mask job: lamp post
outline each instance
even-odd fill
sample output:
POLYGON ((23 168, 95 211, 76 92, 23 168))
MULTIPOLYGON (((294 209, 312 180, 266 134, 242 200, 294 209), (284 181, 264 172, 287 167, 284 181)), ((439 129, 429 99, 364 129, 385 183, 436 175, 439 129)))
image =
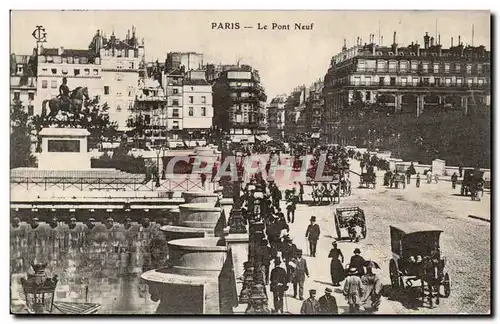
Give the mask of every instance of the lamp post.
POLYGON ((164 180, 166 179, 165 170, 165 155, 166 147, 164 146, 162 146, 162 178, 160 179, 164 180))
POLYGON ((161 151, 160 147, 158 147, 156 148, 157 164, 157 172, 155 176, 156 176, 156 183, 155 185, 156 187, 160 187, 160 183, 159 170, 159 161, 160 151, 161 151))
POLYGON ((21 277, 21 282, 26 300, 26 305, 29 312, 38 314, 49 313, 53 312, 52 311, 55 291, 58 280, 57 274, 53 278, 49 278, 45 273, 46 263, 40 263, 32 262, 31 266, 35 272, 33 275, 28 275, 27 279, 21 277))

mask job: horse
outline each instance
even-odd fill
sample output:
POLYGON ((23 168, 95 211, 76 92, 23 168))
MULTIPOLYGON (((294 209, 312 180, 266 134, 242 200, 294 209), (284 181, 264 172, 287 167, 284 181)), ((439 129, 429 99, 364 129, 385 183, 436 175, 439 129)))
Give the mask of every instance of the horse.
POLYGON ((79 115, 83 107, 84 99, 89 100, 89 96, 87 87, 76 87, 70 94, 68 102, 64 102, 60 97, 53 98, 49 100, 44 100, 42 103, 42 117, 46 117, 52 120, 58 115, 59 111, 63 111, 67 113, 72 113, 75 118, 79 115), (50 109, 50 111, 47 115, 47 102, 50 109))

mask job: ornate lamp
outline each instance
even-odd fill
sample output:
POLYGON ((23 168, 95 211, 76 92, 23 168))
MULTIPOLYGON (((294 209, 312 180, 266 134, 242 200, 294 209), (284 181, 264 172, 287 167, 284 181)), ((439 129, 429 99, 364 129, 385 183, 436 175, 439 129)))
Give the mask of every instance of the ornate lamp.
POLYGON ((35 272, 33 275, 28 274, 28 279, 21 278, 21 282, 26 300, 26 305, 30 313, 35 313, 40 314, 53 312, 52 311, 55 291, 58 280, 57 274, 52 278, 46 277, 45 271, 47 264, 45 263, 38 263, 32 262, 31 266, 35 272))

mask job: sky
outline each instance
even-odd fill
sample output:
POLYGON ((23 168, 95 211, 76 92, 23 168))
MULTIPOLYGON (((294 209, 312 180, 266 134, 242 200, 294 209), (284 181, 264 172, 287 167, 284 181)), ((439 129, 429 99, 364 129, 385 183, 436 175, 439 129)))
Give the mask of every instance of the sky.
POLYGON ((436 31, 440 34, 442 47, 449 47, 452 36, 456 45, 460 34, 463 44, 472 44, 472 28, 474 24, 474 45, 483 45, 490 50, 490 13, 486 11, 282 11, 13 11, 11 15, 11 53, 30 54, 36 42, 31 34, 37 25, 43 25, 47 34, 47 43, 43 46, 86 49, 98 29, 104 30, 108 37, 114 31, 117 37, 124 38, 128 29, 135 25, 139 39, 144 38, 146 59, 163 61, 169 51, 192 51, 204 53, 204 62, 213 63, 234 64, 239 59, 241 64, 249 64, 259 70, 262 82, 270 99, 278 94, 287 94, 299 85, 308 85, 324 76, 330 63, 331 57, 340 52, 345 37, 348 47, 354 45, 357 37, 361 37, 367 43, 370 34, 375 34, 376 43, 383 35, 383 46, 392 43, 393 31, 397 32, 397 43, 401 46, 417 41, 422 44, 425 31, 436 38, 436 31), (212 23, 240 23, 240 30, 222 30, 212 29, 212 23), (294 30, 295 23, 313 24, 312 30, 294 30), (271 30, 273 23, 290 26, 290 30, 271 30), (267 30, 258 30, 258 23, 269 26, 267 30), (254 28, 242 28, 250 25, 254 28))

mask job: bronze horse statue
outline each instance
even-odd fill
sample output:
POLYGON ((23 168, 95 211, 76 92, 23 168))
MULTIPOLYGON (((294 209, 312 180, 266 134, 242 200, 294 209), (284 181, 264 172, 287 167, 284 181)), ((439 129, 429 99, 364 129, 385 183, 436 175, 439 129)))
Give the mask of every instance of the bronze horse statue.
POLYGON ((60 110, 67 113, 72 113, 75 118, 79 115, 83 107, 84 99, 89 100, 88 90, 87 87, 77 87, 71 92, 69 97, 67 101, 63 100, 60 96, 49 100, 44 100, 42 104, 42 117, 46 117, 52 121, 58 114, 60 110), (47 115, 47 102, 50 109, 50 111, 47 115))

